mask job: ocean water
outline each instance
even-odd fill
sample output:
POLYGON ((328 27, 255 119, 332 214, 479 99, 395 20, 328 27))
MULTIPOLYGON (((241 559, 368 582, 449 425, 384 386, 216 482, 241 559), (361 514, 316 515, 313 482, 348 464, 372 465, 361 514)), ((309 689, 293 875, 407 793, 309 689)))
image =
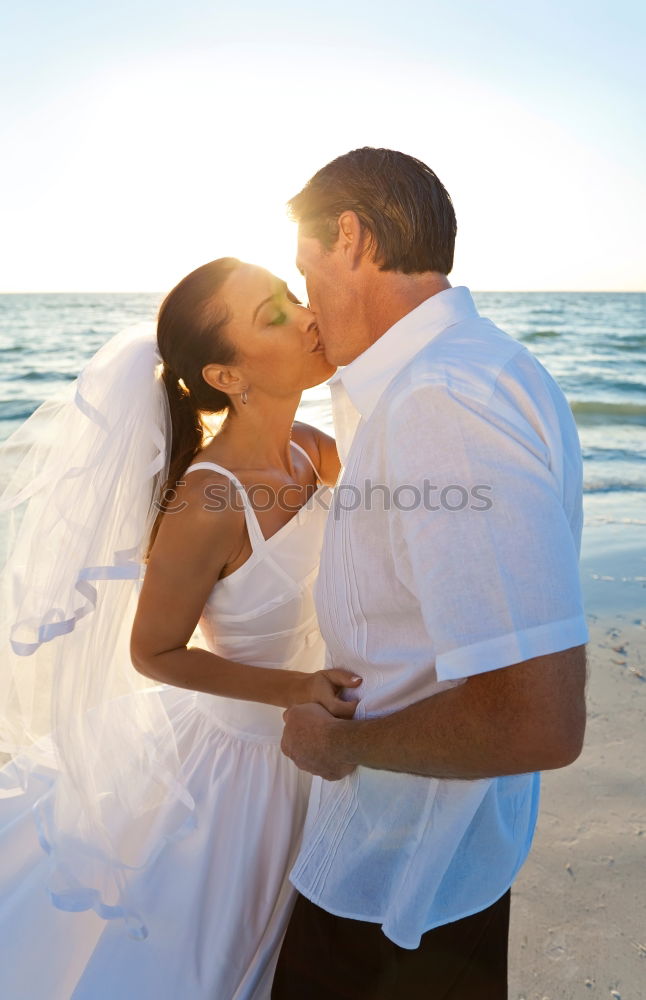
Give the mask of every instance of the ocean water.
MULTIPOLYGON (((480 312, 527 346, 557 379, 571 406, 578 426, 584 461, 585 523, 582 568, 589 598, 600 594, 602 606, 612 599, 637 609, 646 603, 646 349, 646 293, 488 292, 473 294, 480 312), (608 588, 600 584, 633 584, 608 588), (600 587, 589 586, 596 579, 600 587)), ((83 365, 108 338, 130 323, 154 319, 162 294, 0 294, 0 440, 6 438, 42 401, 56 393, 63 383, 74 379, 83 365)), ((299 416, 326 429, 332 428, 328 391, 322 387, 305 392, 299 416)))

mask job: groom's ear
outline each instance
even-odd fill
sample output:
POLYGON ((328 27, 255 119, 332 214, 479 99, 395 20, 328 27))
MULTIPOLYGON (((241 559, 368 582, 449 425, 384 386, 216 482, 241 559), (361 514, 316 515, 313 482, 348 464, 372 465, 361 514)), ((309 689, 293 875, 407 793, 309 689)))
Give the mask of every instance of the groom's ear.
POLYGON ((366 251, 366 240, 367 234, 356 212, 347 209, 338 218, 339 237, 337 245, 349 269, 353 270, 358 267, 366 251))

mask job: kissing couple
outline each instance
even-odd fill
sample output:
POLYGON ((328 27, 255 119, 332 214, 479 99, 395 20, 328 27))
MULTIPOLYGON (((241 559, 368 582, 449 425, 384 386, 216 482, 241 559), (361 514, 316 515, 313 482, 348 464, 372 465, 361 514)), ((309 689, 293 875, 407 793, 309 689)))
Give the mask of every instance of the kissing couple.
POLYGON ((332 1000, 503 1000, 506 996, 510 888, 529 851, 537 816, 540 770, 566 766, 580 755, 585 726, 586 628, 578 571, 582 521, 582 463, 577 431, 566 399, 550 374, 524 346, 479 314, 467 287, 449 285, 457 226, 451 198, 433 170, 408 154, 362 147, 321 168, 288 205, 298 228, 297 262, 310 302, 302 305, 278 276, 230 257, 209 262, 182 279, 161 304, 155 330, 135 326, 113 337, 90 359, 68 391, 43 404, 0 448, 8 469, 0 502, 8 537, 3 589, 2 747, 12 756, 0 774, 0 992, 5 1000, 332 1000), (294 418, 303 391, 329 379, 336 438, 294 418))

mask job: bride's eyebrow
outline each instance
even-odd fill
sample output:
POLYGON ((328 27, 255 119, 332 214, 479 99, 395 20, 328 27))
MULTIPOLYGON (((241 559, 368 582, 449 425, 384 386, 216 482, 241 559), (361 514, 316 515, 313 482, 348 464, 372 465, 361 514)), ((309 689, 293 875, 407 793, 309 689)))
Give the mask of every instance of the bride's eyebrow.
POLYGON ((253 315, 252 322, 255 322, 258 313, 263 306, 273 301, 279 293, 284 295, 288 293, 288 287, 285 281, 279 281, 276 291, 271 295, 259 303, 255 309, 253 315))

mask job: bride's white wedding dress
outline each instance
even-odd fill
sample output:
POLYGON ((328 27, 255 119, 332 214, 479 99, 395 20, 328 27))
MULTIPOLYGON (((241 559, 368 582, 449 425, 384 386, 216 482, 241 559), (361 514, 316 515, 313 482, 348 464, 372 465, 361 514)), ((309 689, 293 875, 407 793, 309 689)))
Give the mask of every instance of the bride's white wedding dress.
MULTIPOLYGON (((298 849, 311 779, 281 753, 282 708, 166 687, 162 692, 182 759, 182 775, 195 801, 195 828, 182 837, 160 845, 156 860, 142 873, 133 873, 128 890, 129 904, 148 931, 144 941, 127 936, 122 919, 103 920, 91 909, 70 914, 54 907, 46 889, 48 858, 39 837, 34 802, 53 797, 56 783, 45 770, 35 774, 26 792, 19 795, 12 763, 0 771, 0 997, 4 1000, 259 1000, 269 999, 275 961, 296 894, 287 877, 298 849)), ((196 462, 190 469, 213 468, 232 479, 241 493, 253 554, 236 572, 216 582, 199 623, 207 648, 230 659, 260 666, 314 671, 324 666, 324 648, 317 623, 312 595, 331 490, 321 485, 302 509, 275 534, 265 541, 245 490, 232 474, 212 463, 196 462)))

